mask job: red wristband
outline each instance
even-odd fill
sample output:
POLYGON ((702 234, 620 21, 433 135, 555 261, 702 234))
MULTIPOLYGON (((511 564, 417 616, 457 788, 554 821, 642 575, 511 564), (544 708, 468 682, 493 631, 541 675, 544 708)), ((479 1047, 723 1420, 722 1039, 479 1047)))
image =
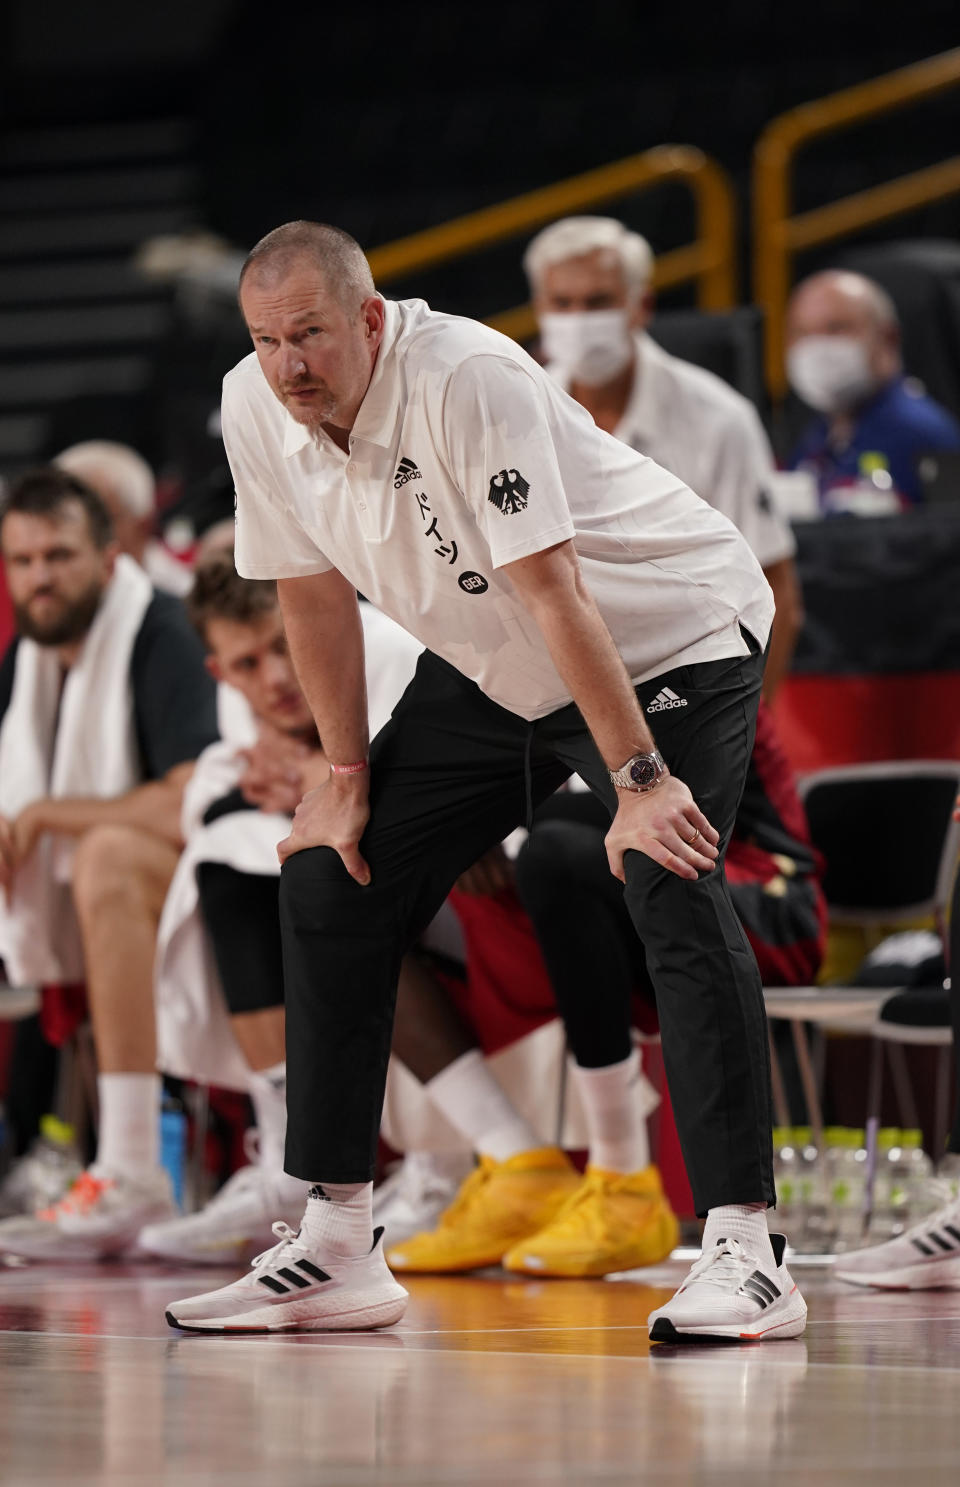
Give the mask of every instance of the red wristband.
POLYGON ((330 763, 329 767, 332 774, 345 775, 351 775, 359 773, 368 768, 368 761, 366 759, 348 764, 338 764, 330 763))

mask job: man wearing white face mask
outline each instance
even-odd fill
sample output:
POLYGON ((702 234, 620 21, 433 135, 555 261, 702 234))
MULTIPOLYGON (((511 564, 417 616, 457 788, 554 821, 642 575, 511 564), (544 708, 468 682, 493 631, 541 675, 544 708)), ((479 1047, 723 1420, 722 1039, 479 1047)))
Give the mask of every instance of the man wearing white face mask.
POLYGON ((645 332, 655 307, 651 284, 653 256, 647 241, 612 218, 583 216, 564 219, 543 230, 529 243, 523 262, 531 287, 548 371, 586 408, 599 426, 673 473, 738 527, 758 558, 775 596, 776 612, 764 682, 764 695, 769 702, 788 667, 803 616, 793 559, 795 543, 787 523, 777 514, 771 489, 775 461, 754 405, 714 374, 668 354, 645 332))
POLYGON ((794 290, 787 312, 787 374, 796 395, 821 415, 807 430, 790 461, 791 468, 806 470, 816 478, 823 512, 883 512, 922 503, 923 493, 918 468, 922 456, 936 451, 960 451, 960 426, 953 416, 903 376, 898 318, 893 302, 881 287, 862 275, 831 269, 806 279, 794 290))

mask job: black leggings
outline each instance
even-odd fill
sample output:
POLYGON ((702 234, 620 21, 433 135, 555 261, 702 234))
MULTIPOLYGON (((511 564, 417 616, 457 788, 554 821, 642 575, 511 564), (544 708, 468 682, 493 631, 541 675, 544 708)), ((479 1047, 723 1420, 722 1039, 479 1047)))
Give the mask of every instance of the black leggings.
POLYGON ((200 863, 196 873, 201 912, 208 932, 225 999, 231 1015, 253 1012, 284 1004, 279 906, 279 876, 245 874, 219 863, 200 863))

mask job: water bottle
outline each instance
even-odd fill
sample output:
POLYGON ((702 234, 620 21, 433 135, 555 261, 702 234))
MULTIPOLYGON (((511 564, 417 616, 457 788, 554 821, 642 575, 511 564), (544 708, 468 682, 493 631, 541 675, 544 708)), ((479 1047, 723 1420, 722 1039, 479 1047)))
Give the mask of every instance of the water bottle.
POLYGON ((183 1203, 187 1139, 187 1119, 183 1110, 175 1100, 166 1095, 163 1100, 160 1115, 160 1153, 161 1165, 167 1170, 176 1204, 182 1209, 183 1203))
POLYGON ((815 1236, 817 1242, 812 1246, 818 1253, 829 1254, 835 1250, 837 1236, 839 1212, 836 1193, 844 1194, 844 1176, 842 1168, 846 1130, 840 1127, 826 1127, 823 1134, 824 1144, 821 1161, 821 1185, 823 1201, 822 1221, 815 1236))
POLYGON ((913 1223, 934 1211, 943 1201, 940 1191, 931 1180, 933 1173, 933 1163, 923 1149, 923 1139, 921 1130, 903 1130, 901 1137, 904 1158, 906 1182, 906 1198, 908 1213, 908 1223, 913 1223))
POLYGON ((773 1131, 774 1165, 774 1177, 777 1202, 776 1217, 778 1229, 792 1245, 800 1229, 798 1209, 799 1199, 799 1162, 792 1129, 778 1126, 773 1131))
POLYGON ((905 1194, 900 1145, 900 1131, 896 1128, 880 1128, 877 1138, 877 1161, 874 1181, 873 1200, 868 1235, 871 1244, 883 1243, 901 1233, 905 1225, 903 1203, 905 1194))
POLYGON ((798 1155, 799 1171, 798 1181, 802 1226, 794 1241, 794 1247, 799 1253, 822 1253, 823 1236, 827 1211, 826 1191, 823 1174, 823 1158, 814 1141, 812 1127, 797 1127, 793 1133, 798 1155))
POLYGON ((40 1124, 40 1131, 27 1152, 13 1164, 0 1185, 0 1218, 46 1209, 60 1200, 74 1180, 80 1175, 83 1166, 72 1126, 52 1115, 43 1115, 40 1124))
POLYGON ((839 1129, 830 1148, 834 1158, 831 1165, 830 1198, 833 1227, 833 1250, 837 1253, 860 1248, 863 1241, 863 1233, 866 1163, 865 1131, 861 1130, 839 1129))

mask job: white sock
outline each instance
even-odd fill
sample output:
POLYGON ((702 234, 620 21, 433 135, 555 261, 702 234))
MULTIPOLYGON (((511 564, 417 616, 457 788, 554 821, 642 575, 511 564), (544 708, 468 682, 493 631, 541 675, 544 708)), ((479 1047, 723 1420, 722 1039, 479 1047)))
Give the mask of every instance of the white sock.
POLYGON ((583 1107, 588 1131, 590 1164, 605 1170, 626 1174, 638 1172, 650 1164, 650 1151, 640 1081, 642 1077, 638 1050, 633 1049, 627 1059, 613 1065, 597 1068, 574 1067, 574 1076, 583 1107))
POLYGON ((543 1142, 515 1109, 488 1069, 482 1054, 475 1049, 462 1055, 426 1083, 425 1088, 436 1107, 477 1152, 503 1162, 521 1152, 539 1149, 543 1142))
POLYGON ((765 1203, 742 1205, 723 1205, 709 1210, 706 1218, 703 1239, 704 1254, 722 1239, 737 1239, 750 1257, 776 1267, 769 1235, 767 1220, 767 1207, 765 1203))
POLYGON ((332 1250, 339 1255, 356 1257, 369 1253, 373 1242, 372 1181, 361 1184, 338 1184, 322 1183, 311 1186, 308 1192, 305 1211, 301 1226, 301 1236, 321 1250, 332 1250))
POLYGON ((286 1062, 282 1061, 264 1070, 251 1071, 248 1090, 253 1105, 259 1141, 259 1166, 270 1178, 279 1199, 286 1204, 306 1199, 309 1183, 290 1176, 283 1170, 287 1121, 286 1098, 286 1062))
POLYGON ((159 1131, 161 1086, 160 1076, 153 1073, 102 1073, 98 1075, 99 1129, 96 1169, 110 1175, 138 1176, 159 1167, 160 1135, 159 1131))

